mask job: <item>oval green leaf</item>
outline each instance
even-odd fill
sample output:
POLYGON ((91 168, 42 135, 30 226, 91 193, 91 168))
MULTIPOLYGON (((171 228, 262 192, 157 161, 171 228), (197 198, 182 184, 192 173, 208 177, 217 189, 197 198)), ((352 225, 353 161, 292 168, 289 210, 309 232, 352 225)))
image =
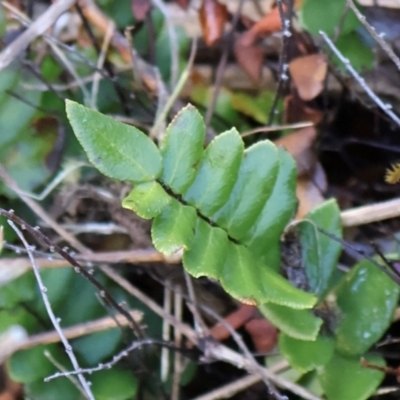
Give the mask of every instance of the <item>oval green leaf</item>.
POLYGON ((90 378, 92 384, 91 389, 96 400, 126 400, 134 398, 138 388, 138 382, 134 375, 130 372, 119 368, 113 367, 112 369, 99 371, 93 374, 90 378))
POLYGON ((359 263, 347 274, 342 279, 335 290, 337 305, 340 311, 341 318, 336 330, 336 348, 342 353, 348 355, 360 355, 367 351, 383 334, 390 324, 395 309, 398 301, 399 291, 399 286, 368 260, 364 260, 359 263))
MULTIPOLYGON (((382 372, 372 369, 362 368, 359 357, 351 358, 344 358, 338 354, 334 354, 330 361, 320 370, 319 380, 329 400, 367 400, 375 391, 385 376, 382 372)), ((384 360, 379 355, 367 355, 365 358, 371 363, 376 365, 385 366, 384 360)))
POLYGON ((59 379, 54 379, 48 382, 45 382, 42 380, 37 381, 24 385, 24 393, 27 398, 32 399, 49 400, 53 400, 59 398, 61 392, 63 400, 82 400, 82 394, 74 384, 70 380, 63 378, 57 378, 59 379))
POLYGON ((317 317, 309 310, 299 310, 276 304, 267 303, 259 306, 260 312, 278 328, 287 335, 293 338, 301 340, 315 340, 323 323, 322 319, 317 317))
POLYGON ((334 343, 331 337, 318 336, 314 341, 308 341, 295 339, 281 332, 279 339, 279 349, 292 367, 303 373, 311 371, 328 363, 332 356, 334 351, 334 343))
POLYGON ((149 181, 151 182, 146 182, 135 185, 131 192, 122 200, 122 207, 133 210, 139 217, 146 219, 151 219, 159 215, 165 206, 169 204, 171 198, 157 181, 149 181))
POLYGON ((152 241, 157 250, 167 255, 170 255, 182 248, 187 249, 193 240, 195 227, 197 218, 196 210, 192 207, 183 205, 173 198, 171 201, 154 220, 151 230, 152 241))
POLYGON ((341 250, 341 244, 318 231, 318 228, 322 228, 328 232, 340 238, 342 237, 340 211, 337 205, 336 200, 332 199, 313 209, 310 213, 305 216, 304 221, 299 226, 300 239, 302 250, 302 258, 306 273, 310 291, 316 294, 319 298, 323 298, 326 291, 330 285, 332 275, 336 267, 341 250))
POLYGON ((160 175, 162 167, 161 162, 161 156, 157 147, 145 134, 134 127, 126 125, 100 113, 71 101, 67 99, 66 104, 67 115, 76 136, 87 154, 90 161, 100 172, 109 177, 123 181, 132 181, 138 183, 154 180, 160 175))
POLYGON ((247 248, 229 241, 226 251, 226 258, 219 278, 225 290, 234 297, 247 304, 257 304, 262 299, 264 299, 264 292, 262 283, 257 274, 257 263, 247 248))
POLYGON ((28 349, 19 351, 12 355, 7 362, 7 370, 10 377, 13 381, 25 383, 33 382, 39 379, 41 379, 56 372, 56 368, 44 354, 46 350, 53 354, 57 353, 57 346, 53 344, 45 346, 41 345, 28 349))
POLYGON ((279 241, 283 231, 293 215, 297 203, 296 192, 296 166, 292 157, 284 149, 278 148, 280 161, 279 168, 279 172, 271 195, 265 204, 258 219, 244 238, 244 244, 248 246, 251 252, 271 268, 278 269, 280 265, 280 250, 279 241))
POLYGON ((279 161, 277 148, 270 141, 264 141, 256 144, 245 150, 243 159, 241 164, 236 182, 228 201, 212 218, 220 226, 226 229, 231 237, 239 240, 245 236, 256 220, 264 206, 266 201, 272 192, 278 173, 279 165, 279 161))
POLYGON ((202 117, 195 107, 189 104, 179 112, 167 127, 166 134, 160 145, 160 150, 163 160, 163 171, 161 177, 162 182, 166 185, 171 188, 174 193, 181 194, 190 186, 195 177, 198 165, 204 150, 205 132, 206 128, 202 117))
POLYGON ((340 33, 341 35, 351 32, 361 25, 355 15, 346 6, 346 0, 305 0, 300 9, 299 16, 301 26, 313 34, 318 34, 320 30, 325 31, 330 37, 334 35, 338 26, 341 25, 340 33))
POLYGON ((234 128, 216 137, 208 146, 203 155, 200 165, 193 183, 183 196, 185 201, 199 209, 202 214, 210 217, 220 208, 225 204, 229 197, 236 180, 239 168, 242 160, 244 144, 237 130, 234 128))
POLYGON ((260 300, 263 302, 270 302, 296 309, 306 309, 311 308, 316 304, 317 298, 312 294, 299 289, 295 287, 278 273, 272 269, 265 265, 260 265, 260 268, 256 271, 258 278, 262 283, 264 290, 264 297, 260 300))
POLYGON ((225 259, 228 246, 228 237, 225 231, 216 227, 212 227, 206 222, 202 218, 198 218, 194 238, 189 248, 184 252, 183 259, 183 263, 186 270, 192 275, 197 278, 201 276, 207 276, 215 279, 219 278, 221 269, 225 259))

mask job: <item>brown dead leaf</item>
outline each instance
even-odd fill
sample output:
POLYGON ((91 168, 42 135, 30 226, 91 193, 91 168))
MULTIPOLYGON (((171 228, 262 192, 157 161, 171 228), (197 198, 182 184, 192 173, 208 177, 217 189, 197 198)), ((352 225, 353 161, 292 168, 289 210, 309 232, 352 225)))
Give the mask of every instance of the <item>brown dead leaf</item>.
POLYGON ((133 14, 137 21, 143 21, 146 17, 150 10, 151 10, 152 6, 151 0, 131 0, 131 6, 133 14))
POLYGON ((245 328, 251 337, 257 352, 264 353, 270 352, 272 350, 276 347, 278 340, 278 331, 276 327, 272 325, 269 321, 264 318, 254 318, 245 324, 245 328))
POLYGON ((262 19, 257 22, 247 31, 243 34, 242 41, 243 46, 249 46, 253 44, 260 36, 265 36, 270 34, 274 32, 280 31, 282 28, 280 16, 278 8, 274 7, 271 11, 266 14, 262 19))
POLYGON ((326 177, 323 169, 317 159, 313 146, 317 133, 315 127, 307 127, 286 136, 276 141, 275 144, 283 146, 294 158, 297 165, 298 175, 296 191, 297 197, 299 201, 299 205, 296 217, 298 219, 302 218, 312 209, 324 201, 323 193, 326 189, 327 185, 326 177))
POLYGON ((313 122, 316 125, 321 122, 323 118, 323 114, 320 110, 312 108, 305 103, 298 95, 290 95, 285 97, 284 102, 284 121, 287 123, 293 123, 305 121, 313 122))
POLYGON ((203 35, 205 41, 208 46, 212 46, 221 38, 226 21, 227 21, 228 15, 227 7, 216 0, 203 0, 202 6, 199 11, 199 16, 202 29, 203 35))
POLYGON ((313 171, 316 164, 316 156, 313 150, 313 144, 317 134, 315 127, 307 127, 287 135, 282 138, 275 141, 275 145, 284 147, 294 158, 296 162, 298 171, 298 176, 301 177, 312 174, 313 171))
POLYGON ((323 89, 323 83, 327 73, 327 61, 325 55, 321 54, 313 54, 296 58, 289 63, 289 69, 292 79, 301 99, 305 101, 310 101, 320 94, 323 89))
POLYGON ((299 202, 298 208, 295 219, 299 219, 304 218, 307 213, 320 204, 325 200, 321 192, 321 189, 314 183, 312 179, 304 177, 305 178, 299 178, 297 182, 296 193, 299 202))
MULTIPOLYGON (((224 318, 225 323, 229 324, 232 328, 236 330, 242 326, 257 314, 257 309, 252 305, 242 305, 235 311, 224 318)), ((224 340, 230 337, 230 333, 225 324, 219 323, 210 329, 210 335, 215 339, 219 341, 224 340)))
POLYGON ((257 82, 260 80, 265 54, 265 50, 258 46, 251 44, 244 44, 241 37, 235 41, 233 50, 236 59, 241 68, 245 71, 252 81, 257 82))

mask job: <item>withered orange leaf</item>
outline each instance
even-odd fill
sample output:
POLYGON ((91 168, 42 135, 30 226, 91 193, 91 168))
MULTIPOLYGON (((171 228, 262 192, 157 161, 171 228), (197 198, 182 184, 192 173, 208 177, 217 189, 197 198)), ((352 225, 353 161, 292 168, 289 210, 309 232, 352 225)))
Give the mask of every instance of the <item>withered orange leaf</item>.
POLYGON ((320 94, 323 88, 323 82, 327 73, 327 63, 325 55, 321 54, 314 54, 300 57, 293 60, 289 63, 289 69, 292 79, 301 99, 308 101, 313 99, 320 94))
POLYGON ((391 169, 390 168, 386 170, 385 181, 387 183, 391 184, 395 184, 399 182, 400 180, 400 162, 399 162, 395 164, 392 164, 391 169))
POLYGON ((199 16, 204 39, 207 45, 211 46, 217 42, 222 35, 224 27, 228 17, 227 7, 216 0, 203 0, 202 6, 199 11, 199 16))

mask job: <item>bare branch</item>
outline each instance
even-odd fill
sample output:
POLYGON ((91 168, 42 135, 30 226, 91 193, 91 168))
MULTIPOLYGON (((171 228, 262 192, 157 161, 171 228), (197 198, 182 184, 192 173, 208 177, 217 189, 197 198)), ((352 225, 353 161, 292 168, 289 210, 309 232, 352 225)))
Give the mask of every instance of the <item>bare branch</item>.
POLYGON ((110 369, 116 364, 123 358, 128 356, 130 352, 136 349, 145 345, 159 344, 159 342, 153 339, 142 339, 144 340, 137 341, 133 343, 128 347, 115 355, 114 355, 112 360, 106 363, 100 363, 97 367, 80 369, 78 370, 66 372, 58 372, 44 379, 45 382, 48 382, 56 378, 61 377, 67 377, 72 375, 87 374, 92 374, 93 372, 97 372, 106 369, 110 369))
POLYGON ((39 36, 45 33, 46 30, 51 27, 58 18, 75 3, 76 0, 60 0, 55 2, 27 29, 0 53, 0 71, 6 67, 19 56, 19 54, 25 50, 33 40, 34 40, 39 36))
POLYGON ((72 364, 75 371, 77 372, 78 378, 85 392, 86 396, 89 400, 95 400, 90 388, 90 386, 83 375, 79 371, 80 367, 70 344, 69 343, 62 330, 59 323, 59 319, 55 316, 53 311, 49 300, 47 294, 47 289, 44 284, 39 273, 39 269, 36 264, 35 260, 30 250, 30 246, 25 239, 24 235, 22 233, 13 222, 9 220, 8 222, 12 229, 13 229, 24 245, 28 253, 31 263, 40 291, 47 313, 64 346, 66 352, 72 364))
POLYGON ((378 33, 374 27, 368 23, 364 15, 363 16, 356 6, 353 0, 347 0, 347 4, 352 10, 358 19, 365 28, 386 53, 396 66, 400 72, 400 60, 398 56, 394 52, 390 45, 383 39, 383 35, 378 33))
POLYGON ((364 79, 360 76, 352 66, 349 60, 345 57, 340 52, 325 32, 319 31, 320 34, 329 47, 338 58, 343 64, 347 70, 359 84, 368 95, 373 102, 384 112, 400 127, 400 119, 392 110, 392 106, 387 103, 385 104, 373 91, 366 83, 364 79))

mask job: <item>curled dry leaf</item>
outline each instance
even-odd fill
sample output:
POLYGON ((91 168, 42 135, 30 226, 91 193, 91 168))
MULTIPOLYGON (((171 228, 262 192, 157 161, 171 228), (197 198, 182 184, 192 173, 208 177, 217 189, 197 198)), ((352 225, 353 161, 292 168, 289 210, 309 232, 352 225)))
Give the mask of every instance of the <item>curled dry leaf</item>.
POLYGON ((314 54, 300 57, 293 60, 289 63, 289 71, 295 86, 301 99, 305 101, 310 101, 320 94, 323 88, 323 83, 327 73, 327 61, 325 55, 321 54, 314 54))
POLYGON ((199 16, 204 39, 207 45, 210 46, 214 45, 221 37, 223 32, 224 27, 228 17, 227 7, 216 0, 203 0, 202 5, 199 11, 199 16))

